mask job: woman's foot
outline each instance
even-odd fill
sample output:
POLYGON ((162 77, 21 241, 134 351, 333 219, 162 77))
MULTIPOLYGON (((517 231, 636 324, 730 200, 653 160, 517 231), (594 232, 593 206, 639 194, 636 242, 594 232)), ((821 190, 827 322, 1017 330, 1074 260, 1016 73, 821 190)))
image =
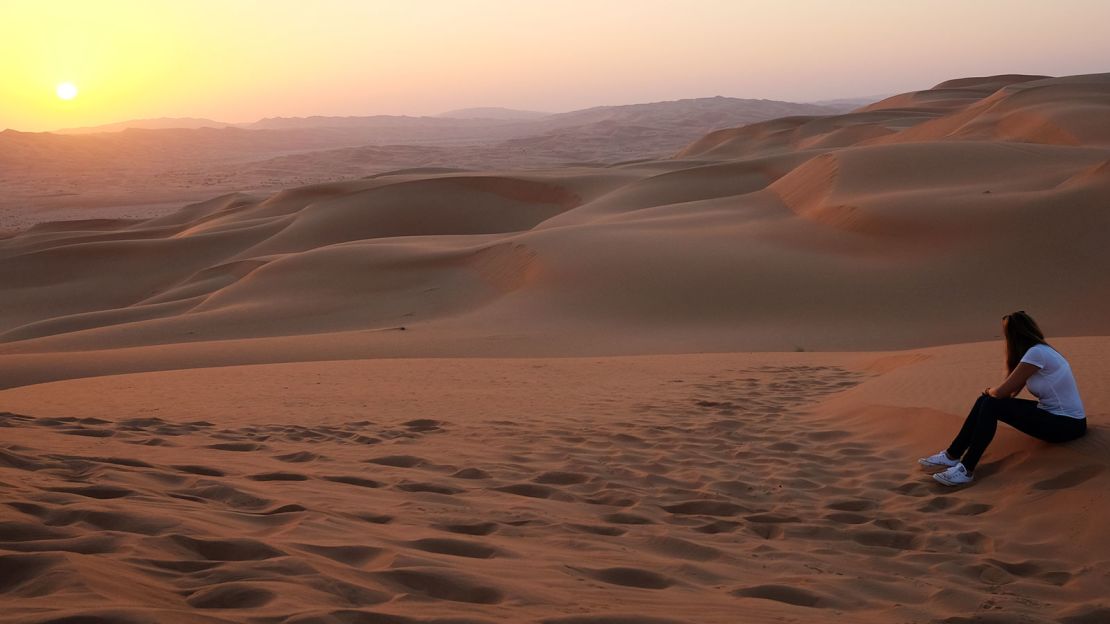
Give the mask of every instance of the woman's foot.
POLYGON ((962 463, 958 463, 944 471, 932 475, 935 480, 947 486, 955 486, 964 485, 972 482, 973 478, 972 474, 968 472, 962 463))
POLYGON ((954 459, 948 456, 947 451, 941 451, 933 455, 918 460, 919 464, 926 470, 933 470, 943 468, 949 468, 959 464, 959 459, 954 459))

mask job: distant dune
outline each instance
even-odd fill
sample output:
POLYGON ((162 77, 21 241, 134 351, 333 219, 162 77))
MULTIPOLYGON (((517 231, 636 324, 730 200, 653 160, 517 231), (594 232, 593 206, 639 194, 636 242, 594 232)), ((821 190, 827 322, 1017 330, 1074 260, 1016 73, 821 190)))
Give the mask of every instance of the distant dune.
POLYGON ((440 117, 416 116, 375 115, 377 116, 356 116, 338 117, 334 116, 284 117, 267 118, 256 122, 238 125, 243 128, 254 130, 280 129, 331 128, 365 129, 406 128, 422 129, 431 128, 453 128, 463 123, 467 127, 486 127, 493 121, 502 120, 478 119, 445 119, 440 117))
POLYGON ((811 104, 833 109, 838 112, 847 112, 882 100, 888 98, 891 94, 863 97, 842 98, 816 101, 811 104))
POLYGON ((442 113, 436 117, 455 118, 471 118, 513 120, 531 120, 548 116, 552 113, 512 109, 497 107, 477 107, 473 108, 457 109, 442 113))
MULTIPOLYGON (((1009 77, 964 80, 888 99, 850 114, 787 117, 709 133, 667 158, 610 165, 587 164, 526 170, 457 171, 429 157, 416 169, 265 194, 232 194, 153 219, 42 224, 1 242, 5 307, 0 312, 0 352, 20 362, 8 383, 22 383, 118 366, 131 370, 189 366, 198 360, 257 361, 336 357, 355 351, 394 355, 568 355, 669 352, 676 350, 825 350, 898 348, 989 339, 998 331, 983 320, 1032 305, 1058 335, 1100 334, 1110 313, 1105 203, 1110 189, 1110 74, 1052 79, 1009 77), (110 366, 93 352, 112 348, 121 362, 110 366), (62 369, 41 353, 70 352, 62 369)), ((619 125, 607 140, 620 144, 633 129, 619 125)), ((600 128, 610 111, 582 113, 600 128)))
POLYGON ((617 107, 605 107, 527 120, 395 116, 275 118, 223 128, 167 129, 128 128, 121 131, 71 135, 0 131, 0 181, 6 192, 0 199, 0 233, 43 221, 124 215, 130 217, 164 213, 174 205, 209 198, 224 192, 271 192, 293 186, 342 180, 396 169, 428 166, 458 168, 534 167, 571 162, 612 163, 630 159, 662 157, 711 130, 788 114, 808 114, 816 111, 811 105, 721 98, 710 98, 617 107))
POLYGON ((712 97, 616 106, 602 106, 553 115, 545 119, 544 123, 551 128, 574 126, 603 122, 646 123, 664 123, 688 125, 698 122, 714 125, 723 123, 731 125, 782 116, 804 114, 821 114, 833 112, 821 106, 759 99, 745 99, 716 96, 712 97))
POLYGON ((66 128, 55 131, 59 134, 87 134, 109 132, 116 132, 128 129, 184 129, 207 128, 221 128, 231 126, 231 124, 200 118, 160 118, 158 119, 146 119, 132 120, 88 127, 66 128))

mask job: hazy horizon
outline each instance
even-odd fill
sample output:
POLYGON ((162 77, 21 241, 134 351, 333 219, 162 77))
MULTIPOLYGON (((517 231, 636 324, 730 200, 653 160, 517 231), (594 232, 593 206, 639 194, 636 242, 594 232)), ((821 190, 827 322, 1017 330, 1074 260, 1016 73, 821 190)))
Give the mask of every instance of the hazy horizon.
MULTIPOLYGON (((647 102, 633 102, 598 104, 579 108, 564 110, 527 110, 495 105, 482 106, 478 105, 422 114, 398 113, 339 113, 330 115, 317 113, 301 115, 268 115, 254 118, 230 121, 223 119, 185 115, 117 119, 87 126, 75 126, 37 131, 29 131, 17 128, 8 128, 0 127, 0 131, 8 129, 24 132, 45 132, 106 126, 138 121, 181 120, 202 120, 237 126, 244 126, 270 119, 292 119, 318 117, 331 117, 336 118, 386 116, 437 117, 458 111, 488 109, 555 115, 594 108, 617 106, 651 104, 689 100, 709 99, 720 97, 735 99, 743 99, 777 101, 770 98, 745 98, 738 96, 704 95, 706 96, 677 97, 672 99, 647 102)), ((846 100, 888 97, 897 94, 890 93, 846 98, 835 98, 814 102, 794 102, 800 104, 816 104, 841 100, 846 100)))
POLYGON ((1099 31, 1110 19, 1110 4, 1084 0, 1049 4, 1031 1, 962 3, 946 1, 927 6, 883 5, 880 13, 864 0, 836 3, 803 0, 773 5, 715 0, 692 0, 679 7, 665 1, 572 1, 548 5, 488 0, 407 4, 323 0, 305 17, 298 2, 242 0, 226 6, 212 0, 184 4, 130 1, 40 3, 16 0, 0 7, 0 55, 15 60, 0 88, 0 127, 34 132, 106 124, 133 119, 195 117, 239 124, 264 118, 322 115, 432 115, 459 108, 492 107, 557 112, 600 106, 717 96, 807 102, 919 90, 952 78, 1010 73, 1061 75, 1105 72, 1110 43, 1099 31), (80 92, 67 102, 54 95, 61 83, 74 83, 80 92))

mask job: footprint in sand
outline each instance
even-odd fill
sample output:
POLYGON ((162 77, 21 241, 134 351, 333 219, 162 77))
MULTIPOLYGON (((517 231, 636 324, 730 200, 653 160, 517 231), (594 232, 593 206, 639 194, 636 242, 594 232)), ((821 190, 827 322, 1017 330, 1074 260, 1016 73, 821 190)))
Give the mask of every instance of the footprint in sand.
POLYGON ((694 528, 694 530, 701 533, 710 534, 730 533, 735 531, 742 526, 742 523, 732 521, 720 520, 716 520, 694 528))
POLYGON ((892 530, 865 530, 854 531, 849 534, 850 539, 865 546, 878 547, 899 550, 917 550, 920 546, 922 538, 918 533, 892 530))
POLYGON ((48 574, 51 569, 65 564, 67 560, 65 556, 57 553, 44 553, 42 554, 12 554, 0 555, 0 595, 25 595, 29 593, 33 595, 40 590, 34 586, 41 584, 36 582, 48 574))
POLYGON ((429 463, 421 458, 408 455, 392 455, 368 459, 364 462, 387 466, 401 468, 412 468, 425 466, 429 463))
POLYGON ((599 569, 571 568, 574 570, 590 578, 609 584, 648 589, 664 589, 675 584, 675 580, 651 570, 629 567, 612 567, 599 569))
POLYGON ((1094 464, 1071 469, 1060 474, 1055 477, 1038 482, 1032 485, 1033 489, 1050 491, 1071 488, 1087 481, 1099 475, 1105 470, 1105 466, 1094 464))
POLYGON ((213 502, 223 504, 234 509, 253 511, 273 505, 273 501, 247 493, 227 485, 208 481, 203 481, 194 487, 170 492, 166 495, 176 498, 198 502, 213 502))
POLYGON ((70 456, 63 456, 63 459, 82 459, 92 462, 131 467, 142 468, 154 468, 154 466, 144 461, 131 458, 117 457, 92 457, 70 456))
POLYGON ((262 542, 245 538, 221 539, 202 539, 179 534, 165 536, 164 540, 176 545, 175 550, 182 550, 190 555, 211 561, 257 561, 286 556, 286 553, 262 542))
POLYGON ((206 446, 206 448, 225 451, 238 452, 247 452, 256 451, 265 448, 262 444, 250 442, 230 442, 228 443, 219 443, 206 446))
POLYGON ((312 462, 322 458, 320 455, 307 451, 298 451, 273 457, 279 461, 290 463, 301 463, 312 462))
POLYGON ((737 504, 724 501, 704 500, 694 500, 661 507, 667 512, 678 515, 696 515, 719 516, 727 517, 749 512, 752 510, 737 504))
POLYGON ((533 483, 521 483, 504 486, 491 488, 492 490, 529 498, 550 499, 565 501, 574 501, 573 497, 554 488, 533 483))
POLYGON ((624 512, 617 512, 602 516, 602 519, 608 522, 616 524, 643 525, 656 523, 654 520, 640 515, 624 512))
POLYGON ((422 492, 446 495, 452 495, 459 494, 465 491, 464 489, 442 484, 423 482, 405 482, 395 485, 396 489, 407 492, 417 493, 422 492))
POLYGON ((802 588, 786 585, 768 584, 738 589, 731 592, 731 594, 738 597, 755 598, 774 601, 802 607, 817 608, 836 608, 842 605, 842 602, 826 595, 802 588))
POLYGON ((863 524, 871 521, 873 519, 869 516, 850 512, 838 512, 825 515, 825 519, 830 521, 843 524, 863 524))
POLYGON ((539 624, 688 624, 687 621, 665 618, 654 617, 640 614, 616 614, 610 615, 600 614, 596 615, 573 616, 542 619, 539 624))
POLYGON ((402 423, 403 426, 414 432, 424 432, 440 430, 443 424, 439 421, 431 419, 416 419, 402 423))
POLYGON ((175 465, 170 467, 183 472, 196 475, 220 477, 227 475, 222 470, 205 466, 193 465, 175 465))
POLYGON ((585 483, 589 478, 588 476, 580 473, 557 471, 550 471, 541 474, 532 480, 536 483, 555 485, 570 485, 585 483))
POLYGON ((724 553, 719 549, 676 537, 660 536, 649 538, 645 544, 647 549, 669 557, 694 561, 710 561, 720 558, 724 553))
POLYGON ((302 512, 307 511, 307 508, 301 505, 295 504, 285 504, 287 505, 282 505, 273 509, 259 512, 255 512, 259 515, 264 515, 268 516, 286 514, 302 512))
POLYGON ((467 523, 451 523, 434 525, 437 529, 453 533, 480 536, 490 535, 498 530, 498 525, 493 522, 479 522, 467 523))
POLYGON ((497 604, 505 601, 505 593, 491 583, 449 569, 412 567, 414 568, 400 568, 378 573, 379 578, 398 586, 405 591, 438 599, 458 602, 482 604, 497 604))
POLYGON ((381 514, 369 512, 359 513, 353 514, 353 517, 372 524, 391 524, 395 518, 394 516, 386 514, 381 514))
POLYGON ((877 508, 878 504, 874 501, 865 499, 846 499, 842 500, 831 501, 825 505, 826 508, 841 511, 857 512, 869 510, 877 508))
POLYGON ((480 469, 471 467, 458 470, 450 476, 454 478, 474 480, 483 480, 492 478, 488 472, 480 469))
POLYGON ((276 595, 270 590, 247 583, 226 583, 212 587, 200 589, 186 598, 186 602, 192 607, 200 609, 245 609, 262 607, 275 599, 276 595))
POLYGON ((392 558, 393 552, 384 548, 356 545, 322 545, 301 543, 295 545, 300 549, 350 566, 363 567, 370 563, 380 564, 392 558))
POLYGON ((597 535, 611 537, 615 537, 623 535, 627 533, 626 529, 614 526, 594 525, 572 523, 565 526, 575 531, 597 535))
POLYGON ((991 510, 993 506, 988 504, 976 503, 967 503, 950 512, 956 515, 967 515, 971 516, 975 515, 979 515, 991 510))
POLYGON ((300 473, 284 472, 267 472, 248 476, 247 478, 254 481, 307 481, 309 477, 300 473))
POLYGON ((49 491, 68 493, 95 499, 113 499, 125 497, 135 494, 133 490, 116 486, 100 485, 95 486, 75 487, 63 487, 45 488, 49 491))
POLYGON ((499 549, 480 542, 447 538, 426 538, 405 543, 409 547, 427 552, 469 558, 488 559, 500 556, 504 556, 504 552, 499 549))
POLYGON ((384 483, 362 477, 342 475, 334 475, 332 476, 323 476, 322 478, 327 481, 346 484, 366 488, 379 488, 384 486, 384 483))
POLYGON ((99 429, 80 427, 74 428, 62 428, 58 429, 58 432, 66 435, 76 435, 81 436, 102 438, 111 437, 115 435, 114 431, 106 429, 99 429))

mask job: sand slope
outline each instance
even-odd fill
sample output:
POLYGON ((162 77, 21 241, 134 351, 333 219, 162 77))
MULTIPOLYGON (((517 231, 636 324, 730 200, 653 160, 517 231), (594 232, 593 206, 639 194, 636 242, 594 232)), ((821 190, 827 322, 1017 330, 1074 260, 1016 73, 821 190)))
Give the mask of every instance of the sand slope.
POLYGON ((0 131, 0 183, 6 191, 0 197, 0 235, 43 221, 121 216, 140 218, 163 215, 185 203, 228 192, 261 191, 272 193, 283 188, 348 179, 400 169, 429 166, 478 169, 562 165, 569 162, 613 163, 635 158, 662 158, 711 130, 793 114, 823 114, 831 110, 810 104, 717 97, 592 108, 533 119, 462 118, 393 116, 279 118, 238 125, 210 123, 205 120, 141 120, 97 128, 78 135, 0 131))
POLYGON ((0 287, 7 305, 0 309, 0 356, 7 365, 0 387, 86 374, 206 365, 376 356, 557 355, 654 353, 684 351, 889 349, 989 339, 997 335, 994 319, 1013 309, 1030 309, 1054 336, 1102 334, 1110 317, 1106 202, 1110 195, 1110 77, 1094 75, 1051 79, 1012 76, 954 81, 838 116, 785 118, 710 134, 672 158, 615 165, 473 172, 419 169, 288 190, 269 196, 238 194, 215 199, 160 219, 45 224, 0 242, 0 287), (62 365, 46 354, 66 352, 62 365))
POLYGON ((1094 427, 1086 438, 1064 446, 1048 446, 1003 427, 980 468, 980 482, 966 490, 946 490, 916 469, 915 458, 945 445, 977 389, 998 376, 999 344, 981 343, 908 352, 840 354, 742 354, 552 359, 380 360, 283 364, 138 374, 51 383, 0 392, 4 438, 0 458, 5 504, 0 505, 0 621, 193 622, 695 622, 778 621, 1095 623, 1110 615, 1106 594, 1110 555, 1104 523, 1107 505, 1110 393, 1103 370, 1106 337, 1054 340, 1073 362, 1094 427))

